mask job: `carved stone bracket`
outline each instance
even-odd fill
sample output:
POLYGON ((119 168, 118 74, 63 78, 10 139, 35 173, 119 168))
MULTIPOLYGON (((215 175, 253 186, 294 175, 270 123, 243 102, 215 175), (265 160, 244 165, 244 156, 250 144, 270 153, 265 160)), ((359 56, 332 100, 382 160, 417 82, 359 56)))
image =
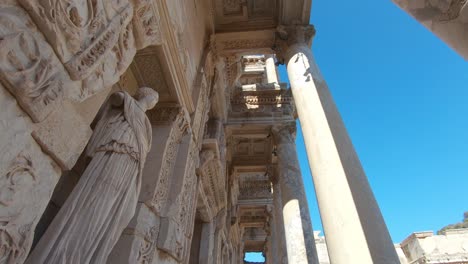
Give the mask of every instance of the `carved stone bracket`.
MULTIPOLYGON (((197 212, 198 213, 201 220, 205 222, 210 222, 213 218, 214 216, 212 208, 207 196, 206 195, 204 190, 204 186, 200 180, 197 186, 198 191, 197 212)), ((201 175, 201 170, 200 172, 199 168, 197 174, 201 175)))
POLYGON ((199 169, 204 192, 207 198, 208 202, 211 206, 212 213, 217 214, 220 210, 226 206, 227 196, 226 198, 225 183, 225 178, 223 166, 221 163, 220 158, 219 150, 215 149, 209 149, 205 148, 200 155, 200 167, 199 169))
POLYGON ((190 118, 188 112, 185 108, 181 107, 157 107, 147 112, 148 117, 150 121, 153 125, 166 125, 177 124, 180 130, 184 132, 189 128, 189 122, 190 118))

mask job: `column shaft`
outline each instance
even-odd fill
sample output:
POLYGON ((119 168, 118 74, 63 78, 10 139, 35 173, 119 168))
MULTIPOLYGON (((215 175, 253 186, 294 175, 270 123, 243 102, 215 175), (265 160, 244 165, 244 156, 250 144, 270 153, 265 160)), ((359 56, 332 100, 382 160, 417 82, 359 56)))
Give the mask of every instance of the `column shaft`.
POLYGON ((330 257, 332 263, 336 264, 347 263, 377 263, 381 264, 394 263, 399 263, 393 244, 378 206, 359 160, 326 84, 316 65, 310 48, 305 44, 291 45, 286 53, 287 70, 290 83, 304 137, 308 157, 311 168, 330 257))
POLYGON ((275 61, 274 56, 270 54, 271 55, 266 55, 266 63, 265 61, 266 68, 267 82, 269 83, 273 83, 278 84, 278 79, 277 74, 275 61))
POLYGON ((277 257, 277 262, 280 264, 287 264, 287 252, 285 238, 285 234, 283 216, 282 210, 283 206, 281 200, 281 195, 279 183, 276 181, 273 185, 273 200, 274 210, 275 228, 276 238, 275 240, 277 253, 275 254, 277 257))
POLYGON ((199 263, 213 264, 213 257, 212 253, 214 249, 214 225, 213 221, 208 223, 203 223, 202 228, 202 233, 200 243, 199 263))
POLYGON ((289 125, 273 127, 272 131, 276 143, 278 160, 278 179, 281 190, 281 198, 283 207, 283 217, 285 233, 288 263, 301 264, 301 263, 318 264, 318 260, 310 217, 304 187, 300 170, 294 141, 295 127, 295 122, 289 125))

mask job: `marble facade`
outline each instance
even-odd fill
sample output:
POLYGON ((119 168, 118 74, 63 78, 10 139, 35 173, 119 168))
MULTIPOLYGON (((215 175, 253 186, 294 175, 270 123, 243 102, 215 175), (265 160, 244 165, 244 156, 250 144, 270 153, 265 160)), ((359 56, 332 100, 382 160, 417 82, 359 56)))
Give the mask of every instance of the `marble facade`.
MULTIPOLYGON (((0 264, 23 264, 33 249, 56 241, 45 241, 48 231, 57 227, 56 215, 63 210, 90 162, 84 151, 104 109, 103 104, 114 91, 135 96, 139 87, 150 87, 159 93, 158 106, 146 112, 149 123, 146 136, 152 138, 139 178, 141 188, 132 193, 136 206, 125 217, 132 220, 119 233, 110 252, 98 252, 107 255, 107 263, 223 263, 242 264, 245 252, 263 252, 267 263, 319 263, 315 241, 295 146, 296 118, 301 122, 327 240, 328 254, 332 263, 400 263, 386 226, 349 137, 310 49, 315 30, 309 23, 311 0, 194 0, 5 0, 0 3, 0 147, 0 264), (291 89, 278 78, 277 64, 286 63, 291 89)), ((105 195, 93 194, 93 199, 108 199, 105 195)), ((85 235, 74 234, 74 241, 81 241, 85 235)), ((85 203, 98 216, 103 212, 85 203)))

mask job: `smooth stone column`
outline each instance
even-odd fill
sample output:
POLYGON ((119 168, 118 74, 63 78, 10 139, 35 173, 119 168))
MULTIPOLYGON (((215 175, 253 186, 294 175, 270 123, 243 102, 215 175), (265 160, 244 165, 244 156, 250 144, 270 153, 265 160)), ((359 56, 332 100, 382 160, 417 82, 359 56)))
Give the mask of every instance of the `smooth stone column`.
POLYGON ((370 186, 347 132, 326 84, 314 60, 310 47, 311 39, 315 33, 313 26, 297 26, 295 27, 278 27, 280 37, 287 46, 283 48, 285 61, 293 95, 302 129, 308 158, 312 171, 313 178, 331 263, 338 264, 357 263, 361 264, 374 263, 383 264, 400 263, 385 223, 370 186))
POLYGON ((273 137, 277 148, 278 170, 278 179, 281 190, 281 197, 283 208, 283 217, 285 233, 288 263, 301 264, 305 263, 312 264, 319 264, 318 260, 311 222, 303 183, 296 151, 295 140, 295 122, 285 125, 277 125, 272 128, 273 137))
POLYGON ((267 82, 269 83, 273 83, 278 84, 278 80, 276 68, 275 59, 273 55, 269 54, 267 55, 266 56, 266 60, 265 62, 266 68, 267 82))

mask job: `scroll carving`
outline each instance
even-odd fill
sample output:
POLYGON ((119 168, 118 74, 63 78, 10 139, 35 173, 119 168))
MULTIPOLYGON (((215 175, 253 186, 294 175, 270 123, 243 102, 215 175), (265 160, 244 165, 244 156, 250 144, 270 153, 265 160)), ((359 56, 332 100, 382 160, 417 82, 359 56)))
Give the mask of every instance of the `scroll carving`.
POLYGON ((137 263, 144 264, 151 264, 156 244, 158 232, 158 227, 154 226, 152 226, 145 235, 141 246, 140 247, 137 260, 137 263))
POLYGON ((0 182, 0 207, 5 208, 0 215, 0 263, 21 263, 26 257, 32 242, 33 236, 33 221, 29 218, 32 216, 24 211, 27 206, 28 201, 24 199, 24 195, 30 192, 37 182, 37 177, 30 157, 24 153, 20 153, 12 163, 10 167, 5 174, 1 175, 0 182))

